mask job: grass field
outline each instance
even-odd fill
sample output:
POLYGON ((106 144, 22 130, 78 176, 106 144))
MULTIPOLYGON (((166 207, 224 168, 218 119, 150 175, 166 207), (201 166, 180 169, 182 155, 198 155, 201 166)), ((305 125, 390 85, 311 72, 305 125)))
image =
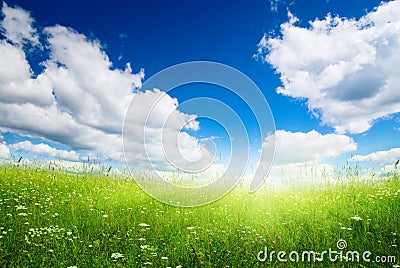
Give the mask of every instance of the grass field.
POLYGON ((181 208, 165 205, 147 196, 131 179, 114 177, 91 173, 77 174, 33 168, 8 166, 0 168, 0 267, 110 267, 114 266, 137 267, 310 267, 325 267, 329 265, 337 267, 399 267, 400 261, 399 245, 400 225, 400 183, 397 175, 379 181, 342 183, 334 186, 315 187, 311 189, 300 189, 261 190, 251 195, 238 188, 215 203, 197 208, 181 208), (331 262, 326 256, 322 262, 279 262, 275 254, 272 261, 259 262, 256 255, 267 247, 269 251, 309 251, 320 252, 330 249, 337 250, 337 242, 340 238, 348 242, 345 250, 371 251, 370 262, 349 262, 343 257, 331 262), (376 256, 383 256, 387 263, 373 262, 376 256), (396 262, 391 261, 390 256, 396 257, 396 262))

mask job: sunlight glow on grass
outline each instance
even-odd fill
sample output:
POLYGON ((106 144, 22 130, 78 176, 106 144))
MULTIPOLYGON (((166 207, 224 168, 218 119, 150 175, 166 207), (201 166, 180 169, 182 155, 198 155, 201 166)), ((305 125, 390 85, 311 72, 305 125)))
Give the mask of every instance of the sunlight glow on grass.
MULTIPOLYGON (((73 173, 26 167, 2 166, 0 170, 0 263, 4 266, 17 267, 95 267, 121 265, 128 267, 261 267, 267 265, 257 261, 256 254, 266 246, 273 250, 322 250, 334 246, 339 239, 347 240, 349 249, 371 251, 375 255, 394 255, 400 260, 399 249, 400 183, 397 175, 374 181, 354 181, 333 185, 327 184, 305 189, 290 187, 277 190, 265 188, 251 195, 239 187, 220 200, 209 205, 196 208, 178 208, 163 204, 147 196, 132 179, 125 177, 112 177, 99 173, 73 173)), ((310 263, 298 264, 307 268, 310 263)), ((270 264, 280 266, 279 262, 270 264)))

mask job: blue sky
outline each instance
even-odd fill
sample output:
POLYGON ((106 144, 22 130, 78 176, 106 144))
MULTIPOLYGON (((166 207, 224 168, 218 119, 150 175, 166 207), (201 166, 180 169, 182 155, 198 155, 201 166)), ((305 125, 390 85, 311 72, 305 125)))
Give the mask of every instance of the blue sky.
MULTIPOLYGON (((158 72, 173 65, 189 61, 210 61, 223 63, 239 70, 255 82, 269 103, 276 125, 275 142, 277 147, 274 174, 297 174, 301 165, 315 165, 322 170, 342 164, 352 156, 360 165, 389 170, 400 154, 400 102, 398 76, 400 49, 400 14, 399 1, 286 1, 280 0, 244 1, 115 1, 108 3, 97 3, 89 1, 10 1, 2 2, 1 40, 2 60, 0 64, 0 129, 2 142, 1 152, 4 157, 10 152, 16 156, 64 159, 70 161, 80 161, 90 155, 114 163, 124 163, 121 145, 122 118, 132 95, 140 93, 142 83, 158 72)), ((232 108, 242 113, 245 125, 252 131, 252 114, 247 112, 224 91, 211 85, 187 85, 184 90, 170 91, 164 109, 174 110, 174 98, 180 103, 196 96, 204 96, 229 101, 232 108)), ((217 151, 228 155, 229 140, 222 128, 206 120, 198 119, 200 127, 186 130, 190 138, 182 146, 188 151, 202 139, 211 137, 219 147, 217 151)), ((263 143, 251 138, 251 159, 255 158, 263 143)), ((194 109, 177 107, 181 115, 197 114, 194 109)), ((216 159, 219 165, 227 163, 216 159)), ((159 157, 155 148, 154 157, 159 157)))

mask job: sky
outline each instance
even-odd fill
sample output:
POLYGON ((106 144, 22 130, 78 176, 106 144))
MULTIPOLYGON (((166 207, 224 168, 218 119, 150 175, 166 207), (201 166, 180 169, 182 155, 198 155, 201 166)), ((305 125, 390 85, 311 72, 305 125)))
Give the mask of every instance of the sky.
MULTIPOLYGON (((138 124, 147 116, 139 112, 153 103, 156 98, 163 98, 153 116, 149 117, 147 156, 139 145, 143 128, 133 128, 131 133, 138 140, 133 140, 130 149, 132 154, 130 164, 139 168, 149 168, 148 158, 152 159, 153 168, 166 171, 169 165, 159 137, 164 132, 177 139, 177 144, 185 158, 194 161, 199 158, 214 159, 210 171, 221 171, 230 163, 232 139, 222 125, 200 117, 206 109, 183 104, 192 98, 206 97, 224 102, 239 115, 249 134, 248 173, 254 172, 261 150, 275 148, 274 160, 270 176, 297 176, 308 167, 316 172, 332 172, 347 162, 380 171, 390 171, 400 155, 400 75, 400 1, 285 0, 225 1, 120 1, 105 2, 81 1, 12 1, 1 2, 0 37, 0 158, 60 159, 71 162, 80 162, 88 158, 99 158, 102 162, 123 167, 125 162, 122 137, 124 118, 130 104, 139 111, 130 117, 132 125, 138 124), (272 113, 276 130, 257 129, 251 109, 229 91, 215 85, 196 83, 182 86, 168 92, 158 89, 141 87, 154 75, 170 66, 193 61, 210 61, 233 67, 244 74, 257 85, 269 106, 262 107, 266 115, 272 113), (167 116, 171 123, 167 131, 164 124, 167 116)), ((216 107, 213 114, 224 115, 216 107)), ((232 123, 230 117, 226 116, 224 120, 232 123)))

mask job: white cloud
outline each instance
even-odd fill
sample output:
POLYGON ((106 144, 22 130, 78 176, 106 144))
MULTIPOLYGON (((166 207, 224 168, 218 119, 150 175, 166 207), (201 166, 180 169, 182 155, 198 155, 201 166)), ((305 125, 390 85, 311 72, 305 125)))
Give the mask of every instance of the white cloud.
MULTIPOLYGON (((210 154, 197 138, 181 131, 181 129, 199 130, 199 125, 195 116, 178 112, 178 100, 156 89, 138 93, 136 89, 141 87, 144 71, 133 73, 129 62, 124 69, 115 68, 98 40, 92 40, 70 28, 58 25, 44 28, 41 33, 46 40, 46 47, 49 51, 49 58, 42 60, 43 71, 39 74, 34 74, 27 59, 27 53, 31 53, 33 49, 27 50, 19 44, 26 39, 33 42, 25 32, 18 34, 19 27, 4 22, 9 14, 19 13, 30 14, 20 9, 14 12, 12 7, 6 7, 5 19, 2 23, 3 30, 14 34, 5 34, 6 39, 0 41, 0 132, 8 131, 24 136, 34 137, 62 144, 68 147, 72 151, 58 150, 45 144, 34 145, 27 141, 12 145, 14 149, 73 161, 79 159, 79 151, 83 150, 95 155, 120 162, 124 161, 121 131, 124 117, 129 104, 133 99, 136 112, 131 121, 133 134, 129 142, 132 146, 129 152, 135 156, 135 167, 147 167, 148 156, 161 168, 169 165, 164 152, 170 151, 169 159, 174 159, 195 161, 205 155, 211 158, 210 154), (143 146, 142 134, 145 124, 147 133, 147 149, 143 146), (156 102, 153 111, 147 119, 148 112, 156 102), (14 35, 23 37, 17 42, 14 35), (163 144, 162 135, 169 141, 163 144), (177 142, 172 144, 171 139, 177 142)), ((32 26, 33 20, 30 16, 19 16, 20 24, 32 26)))
POLYGON ((4 144, 0 144, 0 159, 8 159, 11 155, 8 147, 4 144))
MULTIPOLYGON (((274 163, 278 165, 311 162, 318 162, 339 156, 340 154, 356 150, 357 146, 355 142, 349 137, 345 135, 335 134, 326 134, 324 135, 314 130, 305 133, 301 132, 293 132, 282 130, 277 130, 274 135, 276 147, 274 163)), ((271 136, 267 136, 263 144, 264 148, 268 148, 270 145, 271 136)))
POLYGON ((391 148, 390 150, 380 151, 374 152, 367 155, 356 155, 351 158, 351 161, 360 162, 367 162, 385 164, 392 164, 392 165, 397 161, 395 160, 400 159, 400 148, 391 148))
MULTIPOLYGON (((345 135, 335 134, 322 134, 314 130, 310 131, 306 133, 302 132, 293 132, 282 130, 277 130, 274 135, 276 147, 274 162, 269 176, 272 177, 319 177, 332 173, 334 168, 333 166, 323 162, 332 159, 344 153, 350 152, 357 149, 357 144, 349 137, 345 135)), ((264 150, 272 150, 271 145, 272 136, 267 136, 263 144, 264 150)))
POLYGON ((282 0, 269 0, 270 4, 270 8, 272 12, 278 12, 279 8, 282 6, 286 6, 286 7, 294 4, 294 1, 282 0))
POLYGON ((340 133, 361 133, 366 131, 373 125, 373 121, 400 112, 400 92, 398 88, 400 81, 398 73, 400 66, 400 1, 391 1, 382 4, 375 10, 357 20, 328 15, 322 20, 317 19, 310 22, 310 26, 306 28, 296 26, 297 18, 289 13, 289 22, 281 24, 281 37, 274 37, 264 36, 259 44, 258 54, 263 56, 266 61, 270 63, 280 76, 283 86, 277 89, 278 93, 292 97, 307 100, 308 107, 316 116, 320 116, 323 123, 333 127, 340 133))
POLYGON ((380 176, 387 177, 389 174, 389 176, 393 174, 398 174, 399 172, 399 167, 394 166, 396 165, 390 164, 392 165, 386 165, 380 168, 378 173, 380 176))
POLYGON ((4 40, 0 40, 0 92, 1 96, 0 103, 17 103, 22 104, 30 102, 42 106, 47 106, 52 104, 54 100, 52 93, 52 86, 50 78, 40 73, 36 78, 32 78, 32 74, 30 66, 26 58, 25 52, 19 47, 11 44, 4 40))
POLYGON ((51 47, 51 59, 45 63, 46 69, 44 74, 48 76, 53 83, 55 96, 57 99, 57 104, 59 109, 73 116, 80 123, 92 127, 105 130, 107 132, 120 133, 125 111, 133 95, 132 92, 133 88, 141 86, 141 81, 144 76, 143 70, 137 74, 133 74, 129 62, 124 70, 116 69, 112 69, 112 64, 99 43, 99 42, 87 40, 85 36, 63 26, 45 27, 45 31, 49 36, 48 41, 51 47))
POLYGON ((202 159, 197 165, 203 166, 213 158, 209 151, 204 148, 198 139, 180 130, 186 127, 196 131, 199 127, 199 123, 195 120, 196 116, 182 113, 177 110, 178 105, 178 101, 162 91, 156 89, 138 93, 134 95, 130 109, 128 111, 124 128, 124 146, 125 154, 129 162, 137 163, 136 166, 150 168, 148 159, 151 159, 153 165, 158 168, 170 170, 172 164, 183 169, 184 165, 190 162, 191 169, 196 169, 196 160, 202 159))
POLYGON ((18 45, 27 44, 25 43, 29 42, 34 45, 39 45, 39 40, 38 35, 36 31, 32 26, 34 20, 27 11, 17 7, 15 8, 10 7, 3 1, 2 14, 4 18, 0 25, 0 29, 4 36, 15 44, 18 45))
POLYGON ((49 107, 41 107, 29 103, 24 105, 14 104, 0 104, 0 110, 1 126, 4 131, 10 131, 17 134, 41 138, 64 144, 74 150, 88 150, 98 155, 102 155, 107 158, 117 160, 123 160, 121 148, 122 148, 121 135, 106 133, 102 131, 76 122, 72 116, 57 109, 56 104, 49 107))
MULTIPOLYGON (((129 65, 123 70, 112 68, 112 64, 103 50, 99 42, 89 40, 84 36, 70 29, 60 26, 44 28, 50 52, 50 57, 42 62, 44 68, 43 72, 37 75, 33 74, 25 53, 29 53, 33 50, 25 50, 17 44, 10 43, 10 39, 1 40, 0 47, 1 54, 0 69, 0 90, 2 97, 0 101, 0 126, 3 131, 10 131, 14 133, 50 140, 66 145, 74 150, 88 150, 98 155, 103 155, 106 159, 123 160, 122 151, 121 132, 124 113, 133 95, 133 89, 141 86, 143 71, 133 74, 129 65)), ((3 29, 9 14, 14 14, 11 7, 7 7, 9 12, 4 13, 3 29)), ((33 23, 33 18, 20 16, 20 20, 25 19, 24 25, 33 23)), ((20 29, 13 27, 12 31, 20 29)))
MULTIPOLYGON (((199 142, 195 137, 179 132, 182 126, 196 131, 199 127, 194 115, 187 115, 177 111, 178 101, 157 90, 137 93, 136 89, 141 87, 144 71, 133 73, 129 62, 124 69, 115 68, 98 40, 92 40, 70 28, 58 25, 44 28, 43 32, 37 31, 32 25, 34 21, 27 12, 19 8, 13 8, 3 4, 4 19, 0 22, 6 39, 0 40, 0 93, 2 97, 0 101, 0 132, 9 131, 20 135, 39 138, 63 144, 77 153, 82 150, 112 160, 123 161, 122 139, 121 135, 124 116, 130 102, 135 97, 141 100, 134 105, 152 105, 154 98, 164 94, 165 98, 159 104, 149 121, 149 130, 154 131, 154 143, 149 143, 149 151, 160 165, 166 164, 159 142, 160 133, 165 126, 168 136, 180 136, 179 145, 189 159, 196 159, 198 152, 192 149, 198 147, 199 142), (42 60, 43 72, 34 74, 26 56, 37 48, 25 49, 23 45, 26 40, 38 45, 38 34, 45 39, 46 47, 49 51, 49 58, 42 60), (168 126, 159 125, 169 116, 168 126)), ((69 155, 65 152, 55 151, 43 145, 39 147, 27 143, 19 145, 32 152, 68 159, 76 159, 77 155, 69 155)), ((137 156, 146 157, 139 151, 137 156)), ((136 114, 137 117, 144 116, 143 114, 136 114)), ((138 129, 144 129, 142 124, 138 129)))
POLYGON ((276 12, 278 11, 278 6, 279 0, 270 0, 271 10, 271 11, 276 12))
POLYGON ((22 142, 21 142, 9 145, 9 147, 15 150, 27 152, 54 158, 72 161, 77 161, 81 158, 80 157, 78 153, 74 151, 69 151, 57 149, 50 146, 46 144, 41 143, 39 144, 33 144, 29 141, 24 141, 22 142))
POLYGON ((4 140, 3 136, 0 133, 0 159, 6 159, 10 157, 11 155, 9 149, 5 143, 4 140))

